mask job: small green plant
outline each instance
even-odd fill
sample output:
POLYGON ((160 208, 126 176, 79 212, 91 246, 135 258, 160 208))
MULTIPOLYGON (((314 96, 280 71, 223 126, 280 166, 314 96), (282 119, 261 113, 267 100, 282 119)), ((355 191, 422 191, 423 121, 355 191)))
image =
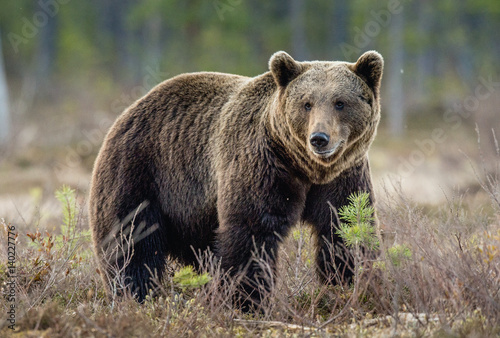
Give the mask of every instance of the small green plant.
POLYGON ((325 290, 321 288, 314 289, 312 295, 309 291, 303 290, 295 296, 296 305, 296 310, 301 311, 313 311, 318 316, 324 319, 328 317, 332 312, 332 296, 331 292, 325 292, 325 290))
POLYGON ((387 254, 388 257, 393 266, 398 267, 405 261, 411 259, 412 255, 412 252, 410 248, 405 244, 397 244, 388 249, 387 254))
POLYGON ((352 249, 354 261, 354 282, 352 298, 350 306, 354 306, 355 302, 363 301, 363 295, 360 291, 360 278, 364 271, 364 262, 366 262, 365 250, 369 251, 378 249, 379 245, 379 240, 376 234, 375 226, 372 224, 375 220, 373 207, 369 204, 369 194, 365 192, 351 194, 348 198, 349 204, 344 206, 339 209, 339 216, 342 221, 339 226, 336 232, 343 240, 347 248, 352 249))
POLYGON ((340 223, 339 228, 336 232, 344 241, 347 247, 353 247, 358 248, 362 246, 375 251, 379 246, 379 240, 377 237, 375 228, 371 223, 375 221, 374 214, 374 209, 369 203, 369 194, 365 192, 351 194, 348 199, 349 204, 340 208, 339 213, 340 219, 345 222, 340 223))
POLYGON ((175 273, 173 277, 173 281, 175 286, 179 287, 182 291, 191 290, 197 289, 208 283, 211 279, 208 273, 198 274, 195 272, 192 266, 185 266, 175 273))
MULTIPOLYGON (((68 251, 72 251, 77 245, 85 243, 90 243, 91 233, 89 229, 82 230, 77 228, 79 211, 76 200, 76 190, 69 187, 70 186, 63 185, 60 189, 55 192, 55 197, 61 204, 63 215, 63 222, 61 225, 61 236, 56 236, 56 246, 61 247, 67 243, 68 243, 68 251)), ((90 250, 80 253, 83 258, 90 258, 90 250)))
POLYGON ((35 270, 33 278, 34 282, 41 281, 53 270, 55 261, 65 261, 69 264, 66 269, 66 274, 77 267, 82 261, 91 257, 91 250, 87 249, 88 245, 84 245, 83 251, 81 244, 90 243, 90 230, 81 230, 77 228, 79 210, 78 209, 76 199, 76 191, 68 186, 64 185, 60 189, 55 192, 55 197, 60 203, 62 208, 63 220, 60 226, 61 234, 54 235, 45 230, 44 234, 37 229, 34 233, 25 234, 31 239, 28 246, 38 252, 31 260, 32 265, 35 270))
POLYGON ((62 208, 63 218, 63 223, 61 226, 61 234, 67 238, 72 238, 76 233, 76 226, 78 214, 78 211, 76 203, 76 194, 75 190, 64 184, 60 189, 55 192, 55 197, 60 203, 62 208))

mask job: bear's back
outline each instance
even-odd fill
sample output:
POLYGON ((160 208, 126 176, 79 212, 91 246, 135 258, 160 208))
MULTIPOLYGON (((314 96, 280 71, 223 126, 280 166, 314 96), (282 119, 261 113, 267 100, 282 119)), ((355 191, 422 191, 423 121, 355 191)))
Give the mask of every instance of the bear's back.
POLYGON ((222 107, 248 78, 241 76, 220 73, 202 72, 183 74, 162 82, 124 111, 111 128, 96 161, 92 185, 91 198, 95 203, 91 208, 102 204, 105 198, 111 198, 138 193, 122 182, 137 182, 132 185, 144 185, 142 194, 158 196, 164 203, 165 212, 180 222, 189 221, 184 218, 199 217, 197 210, 206 210, 207 204, 214 204, 215 182, 212 174, 211 159, 212 153, 210 136, 216 128, 222 107), (186 213, 185 205, 190 205, 191 212, 186 213), (182 188, 190 185, 190 190, 182 188))
POLYGON ((159 133, 158 148, 162 150, 155 158, 158 170, 155 175, 157 186, 161 187, 160 198, 169 202, 164 204, 166 213, 175 218, 180 216, 179 223, 192 223, 208 210, 215 208, 216 194, 216 183, 215 178, 213 138, 217 133, 219 121, 224 106, 250 78, 228 74, 203 72, 185 74, 178 76, 159 85, 157 89, 164 98, 160 100, 164 112, 161 124, 162 128, 159 133), (189 205, 189 212, 186 212, 186 205, 189 205))

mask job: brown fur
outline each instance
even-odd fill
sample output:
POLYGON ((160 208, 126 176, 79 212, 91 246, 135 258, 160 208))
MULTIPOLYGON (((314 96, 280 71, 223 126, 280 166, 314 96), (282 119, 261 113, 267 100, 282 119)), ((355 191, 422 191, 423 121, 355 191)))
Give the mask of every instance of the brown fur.
MULTIPOLYGON (((251 261, 254 249, 266 250, 272 267, 275 263, 278 244, 292 226, 302 221, 312 225, 318 240, 318 268, 325 281, 332 281, 335 266, 348 278, 351 273, 346 268, 344 253, 332 258, 327 245, 341 243, 332 230, 332 220, 328 202, 338 208, 345 204, 349 195, 357 191, 372 191, 370 173, 366 154, 375 134, 380 115, 379 90, 383 66, 382 56, 375 52, 366 52, 355 64, 342 62, 296 62, 285 52, 277 52, 270 60, 270 71, 254 78, 216 73, 184 74, 163 82, 125 111, 111 129, 97 158, 93 174, 90 198, 90 222, 94 243, 106 286, 115 277, 113 266, 122 267, 125 259, 120 255, 106 258, 105 252, 113 248, 117 233, 134 222, 134 255, 122 273, 141 301, 147 293, 150 269, 161 278, 167 254, 185 264, 196 264, 194 252, 211 247, 221 259, 222 266, 233 274, 243 271, 249 280, 267 285, 258 266, 251 261), (330 136, 328 142, 315 147, 311 138, 314 133, 330 136)), ((250 283, 242 287, 257 303, 262 296, 250 283)))

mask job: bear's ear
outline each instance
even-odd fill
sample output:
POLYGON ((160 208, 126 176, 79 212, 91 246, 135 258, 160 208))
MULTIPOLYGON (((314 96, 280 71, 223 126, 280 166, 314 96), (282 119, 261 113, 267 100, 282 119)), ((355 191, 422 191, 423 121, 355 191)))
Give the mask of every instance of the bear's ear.
POLYGON ((369 51, 361 55, 357 61, 353 66, 353 71, 364 80, 373 91, 376 97, 378 97, 382 76, 384 64, 383 58, 378 52, 374 51, 369 51))
POLYGON ((269 68, 273 76, 276 83, 281 87, 285 87, 302 72, 302 66, 291 57, 290 55, 283 51, 279 51, 272 55, 269 62, 269 68))

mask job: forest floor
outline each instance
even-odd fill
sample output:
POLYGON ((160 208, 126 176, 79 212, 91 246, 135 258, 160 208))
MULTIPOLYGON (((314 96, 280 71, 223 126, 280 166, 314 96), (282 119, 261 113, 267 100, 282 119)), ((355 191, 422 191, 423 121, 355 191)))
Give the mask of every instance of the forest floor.
MULTIPOLYGON (((366 265, 367 257, 360 260, 358 276, 351 285, 325 287, 315 278, 313 238, 310 229, 304 226, 295 228, 280 250, 279 272, 273 293, 258 315, 244 314, 229 303, 233 289, 220 281, 224 279, 208 256, 203 265, 211 280, 208 284, 187 286, 177 277, 182 268, 172 261, 166 277, 157 283, 161 296, 141 304, 129 299, 105 301, 104 290, 96 267, 89 234, 86 207, 91 168, 96 149, 76 162, 71 157, 71 150, 83 146, 79 144, 42 151, 36 147, 25 147, 0 163, 0 230, 4 235, 0 245, 1 321, 0 336, 11 335, 20 337, 239 336, 404 336, 477 337, 500 335, 500 186, 498 166, 500 159, 496 153, 481 156, 474 131, 459 139, 451 135, 444 143, 433 142, 429 132, 411 131, 402 139, 393 139, 380 132, 370 154, 373 176, 377 194, 377 212, 382 232, 380 256, 366 265), (15 247, 15 265, 9 260, 11 247, 15 247), (63 184, 75 189, 76 193, 60 190, 63 184), (8 327, 15 317, 15 331, 8 327)), ((187 271, 188 277, 196 282, 198 276, 187 271)))

